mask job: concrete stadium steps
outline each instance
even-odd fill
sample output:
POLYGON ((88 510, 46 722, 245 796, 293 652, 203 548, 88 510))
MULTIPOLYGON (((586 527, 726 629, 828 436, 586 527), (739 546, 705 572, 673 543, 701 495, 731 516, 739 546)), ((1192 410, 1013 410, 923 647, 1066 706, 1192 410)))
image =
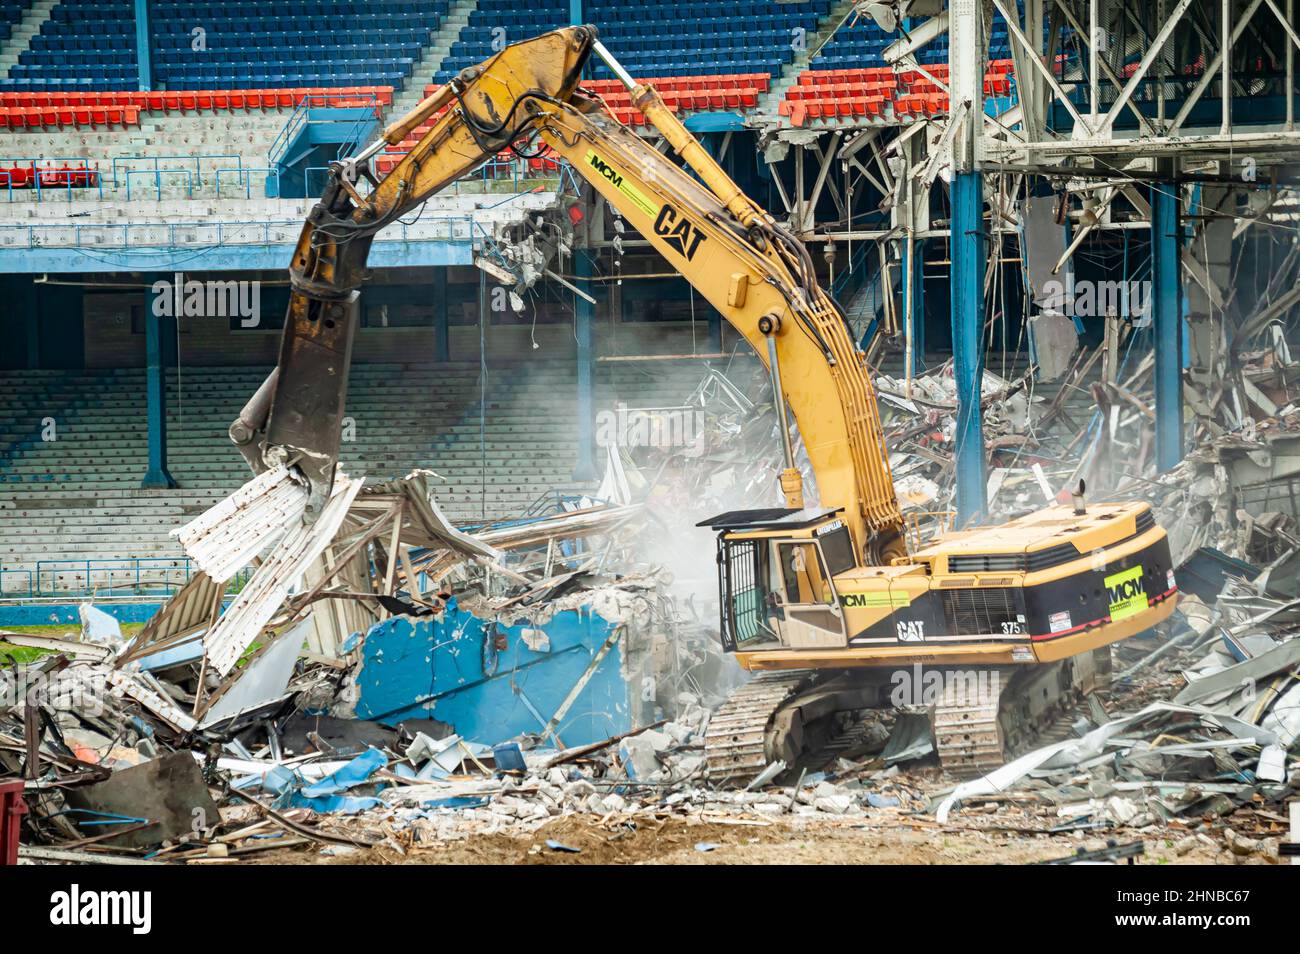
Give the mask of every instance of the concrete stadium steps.
POLYGON ((80 490, 31 488, 24 490, 0 490, 0 589, 8 597, 39 587, 46 590, 83 590, 87 584, 87 568, 76 561, 91 561, 95 569, 88 581, 93 585, 131 587, 136 585, 179 584, 185 580, 186 564, 183 551, 168 532, 203 511, 225 495, 216 492, 107 489, 90 493, 80 490))
POLYGON ((18 62, 19 56, 30 47, 32 38, 40 33, 41 25, 49 19, 52 8, 58 4, 59 0, 31 0, 16 21, 6 23, 5 40, 0 45, 0 77, 7 75, 10 67, 18 62))
POLYGON ((443 17, 438 30, 422 50, 413 70, 413 80, 408 82, 403 90, 395 95, 388 112, 388 121, 404 115, 421 102, 427 94, 425 83, 419 82, 421 78, 432 76, 449 54, 452 46, 459 38, 477 7, 477 0, 451 0, 447 14, 443 17))
MULTIPOLYGON (((37 160, 67 167, 79 160, 99 172, 105 198, 126 199, 125 169, 152 171, 157 166, 165 171, 160 186, 163 198, 184 198, 216 195, 216 170, 239 167, 254 169, 267 166, 267 152, 293 110, 277 108, 254 112, 222 112, 181 114, 158 111, 142 112, 138 126, 122 129, 90 127, 29 129, 0 131, 0 168, 18 164, 15 160, 37 160), (116 184, 114 180, 114 160, 118 160, 116 184), (189 183, 181 170, 189 170, 189 183)), ((132 199, 145 189, 157 196, 154 177, 141 174, 131 176, 132 199)), ((86 201, 99 201, 100 188, 71 189, 74 196, 86 201)), ((35 189, 13 190, 13 202, 36 201, 35 189)), ((235 189, 237 175, 222 173, 222 192, 235 189)), ((264 173, 254 175, 253 195, 263 194, 264 173)))
MULTIPOLYGON (((137 488, 148 462, 143 369, 72 372, 7 372, 0 375, 0 401, 11 410, 0 430, 0 565, 6 570, 34 570, 37 560, 64 559, 107 561, 123 558, 174 558, 179 554, 167 532, 248 480, 248 469, 226 436, 227 426, 266 374, 263 368, 185 368, 168 374, 169 468, 182 489, 146 491, 137 488), (50 444, 40 441, 41 418, 55 417, 58 439, 50 444)), ((440 504, 453 519, 468 522, 516 515, 549 490, 581 491, 572 479, 577 449, 572 411, 576 394, 572 362, 541 366, 494 367, 489 373, 485 431, 481 440, 479 365, 466 362, 432 366, 360 365, 352 368, 347 414, 354 422, 355 440, 342 445, 341 467, 377 480, 403 475, 417 467, 433 468, 444 480, 435 483, 440 504)))
MULTIPOLYGON (((168 198, 160 201, 133 196, 129 202, 106 189, 103 202, 95 190, 73 190, 70 200, 67 193, 45 194, 45 201, 4 201, 5 191, 0 188, 0 247, 125 247, 295 244, 312 201, 256 198, 258 185, 253 186, 254 199, 224 197, 237 176, 223 184, 223 197, 168 198)), ((555 200, 555 192, 520 193, 512 197, 483 192, 475 182, 433 197, 412 221, 388 228, 376 238, 376 242, 403 241, 470 242, 485 232, 498 237, 507 225, 532 212, 549 208, 555 200)))

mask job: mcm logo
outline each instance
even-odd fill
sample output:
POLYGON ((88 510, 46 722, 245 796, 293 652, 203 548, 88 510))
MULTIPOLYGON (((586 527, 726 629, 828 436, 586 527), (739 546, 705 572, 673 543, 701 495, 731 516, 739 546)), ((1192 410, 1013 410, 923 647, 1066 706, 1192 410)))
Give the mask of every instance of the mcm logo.
POLYGON ((708 238, 685 217, 680 215, 672 205, 665 203, 660 210, 654 224, 655 233, 664 238, 667 243, 689 261, 693 259, 699 246, 708 238))
POLYGON ((1136 614, 1147 609, 1149 605, 1143 577, 1143 569, 1140 565, 1105 577, 1103 583, 1107 591, 1110 615, 1114 622, 1136 614))
POLYGON ((619 173, 604 160, 593 152, 588 152, 588 164, 609 181, 616 187, 622 187, 623 183, 623 176, 619 173))

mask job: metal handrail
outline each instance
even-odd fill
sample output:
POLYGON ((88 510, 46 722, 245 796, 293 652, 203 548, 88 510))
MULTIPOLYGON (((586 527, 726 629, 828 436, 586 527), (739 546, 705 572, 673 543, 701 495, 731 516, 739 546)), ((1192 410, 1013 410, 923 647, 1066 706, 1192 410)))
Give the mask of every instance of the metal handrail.
MULTIPOLYGON (((368 101, 359 106, 341 107, 331 107, 328 102, 332 98, 337 98, 337 94, 306 93, 299 100, 290 116, 267 151, 268 164, 276 166, 301 127, 310 121, 310 109, 315 108, 371 108, 376 122, 381 115, 384 105, 381 97, 369 93, 368 101)), ((358 117, 352 131, 356 134, 362 126, 362 117, 358 117)), ((349 98, 361 99, 364 97, 357 96, 349 98)), ((340 154, 344 144, 340 144, 340 154)), ((341 153, 337 158, 345 158, 341 153)))
MULTIPOLYGON (((65 157, 0 157, 0 173, 9 173, 6 184, 9 202, 13 202, 14 189, 12 172, 20 170, 30 170, 32 174, 32 184, 28 194, 34 194, 38 202, 43 200, 43 191, 53 191, 53 187, 42 186, 41 172, 84 172, 93 173, 95 178, 94 187, 98 188, 100 198, 103 199, 103 178, 99 171, 98 161, 83 156, 65 157)), ((71 202, 73 185, 70 177, 66 187, 68 194, 67 199, 71 202)))
POLYGON ((242 155, 234 154, 200 154, 196 155, 159 155, 117 156, 112 159, 111 168, 114 187, 119 186, 118 172, 119 164, 124 171, 136 171, 127 169, 127 163, 143 161, 153 163, 153 171, 159 171, 159 162, 180 160, 194 163, 193 175, 194 181, 203 184, 202 163, 206 160, 235 160, 237 167, 242 167, 242 155))
POLYGON ((216 198, 221 198, 221 177, 223 173, 236 174, 237 182, 245 184, 246 198, 251 198, 252 173, 266 173, 274 176, 277 184, 276 194, 279 195, 280 173, 279 169, 270 167, 240 167, 233 168, 220 168, 215 171, 216 198))
POLYGON ((30 598, 34 596, 32 571, 23 569, 14 569, 6 570, 0 569, 0 598, 11 595, 24 596, 30 598), (4 585, 4 577, 7 575, 18 576, 25 576, 27 581, 26 593, 13 593, 7 592, 4 585))
MULTIPOLYGON (((28 582, 27 597, 80 597, 114 595, 117 590, 125 590, 134 595, 162 592, 173 593, 193 577, 194 567, 189 556, 172 557, 133 557, 113 559, 61 559, 37 561, 35 570, 0 570, 0 574, 26 575, 28 582), (59 575, 84 571, 81 587, 60 585, 59 575), (163 578, 148 579, 150 572, 156 565, 163 578), (96 574, 107 574, 107 582, 95 582, 96 574), (126 576, 125 582, 120 582, 122 574, 126 576), (181 579, 167 579, 178 575, 181 579)), ((251 574, 251 569, 246 568, 239 571, 228 583, 228 587, 237 589, 245 583, 251 574)))
POLYGON ((162 201, 161 181, 163 175, 182 175, 186 178, 187 198, 193 198, 194 177, 190 169, 168 169, 156 168, 152 170, 125 170, 126 198, 127 202, 131 201, 131 180, 132 176, 144 175, 153 177, 155 181, 156 196, 158 201, 162 201))
POLYGON ((111 592, 122 585, 134 593, 140 593, 142 585, 155 587, 170 591, 181 586, 190 579, 192 572, 190 559, 186 557, 167 558, 163 557, 147 558, 136 557, 111 560, 80 560, 66 559, 37 561, 35 573, 35 595, 67 595, 111 592), (150 581, 143 576, 146 564, 164 564, 160 568, 164 575, 175 571, 184 573, 180 583, 174 583, 165 579, 150 581), (63 588, 58 585, 58 575, 84 569, 84 587, 63 588), (108 573, 108 586, 91 584, 96 573, 108 573), (114 573, 124 573, 129 577, 126 584, 114 583, 114 573), (48 573, 50 586, 46 586, 46 573, 48 573), (58 567, 69 567, 61 571, 58 567))

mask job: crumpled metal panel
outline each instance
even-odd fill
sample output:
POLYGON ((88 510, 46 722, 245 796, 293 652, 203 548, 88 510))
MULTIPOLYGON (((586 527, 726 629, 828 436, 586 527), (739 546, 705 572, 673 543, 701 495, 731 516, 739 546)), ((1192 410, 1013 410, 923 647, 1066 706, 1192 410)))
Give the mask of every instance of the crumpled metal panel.
POLYGON ((355 716, 391 725, 413 718, 434 718, 452 725, 461 737, 492 746, 525 733, 541 733, 554 721, 560 747, 591 743, 632 729, 635 703, 623 674, 626 650, 620 637, 621 625, 605 618, 592 607, 562 610, 545 622, 522 620, 513 624, 481 618, 462 608, 454 597, 441 617, 393 617, 372 627, 362 643, 362 664, 355 678, 358 692, 355 716))
POLYGON ((392 499, 401 496, 404 500, 404 524, 400 538, 402 543, 414 547, 434 549, 445 548, 466 557, 476 557, 491 561, 500 560, 500 552, 479 538, 460 531, 442 512, 428 486, 428 478, 437 474, 429 470, 416 470, 402 478, 376 484, 366 488, 358 502, 359 509, 368 504, 384 507, 392 499))

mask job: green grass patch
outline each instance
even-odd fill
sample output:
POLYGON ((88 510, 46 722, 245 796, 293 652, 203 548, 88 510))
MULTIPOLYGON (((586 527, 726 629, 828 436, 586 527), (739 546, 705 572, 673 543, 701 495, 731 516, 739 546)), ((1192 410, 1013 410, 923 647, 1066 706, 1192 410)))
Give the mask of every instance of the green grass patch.
MULTIPOLYGON (((71 624, 42 624, 0 627, 4 632, 35 635, 76 638, 80 631, 78 626, 71 624)), ((6 642, 0 635, 0 657, 11 656, 20 664, 29 663, 49 653, 49 650, 31 647, 19 646, 6 642)), ((132 637, 144 627, 145 623, 125 623, 120 626, 123 633, 127 638, 132 637)))

